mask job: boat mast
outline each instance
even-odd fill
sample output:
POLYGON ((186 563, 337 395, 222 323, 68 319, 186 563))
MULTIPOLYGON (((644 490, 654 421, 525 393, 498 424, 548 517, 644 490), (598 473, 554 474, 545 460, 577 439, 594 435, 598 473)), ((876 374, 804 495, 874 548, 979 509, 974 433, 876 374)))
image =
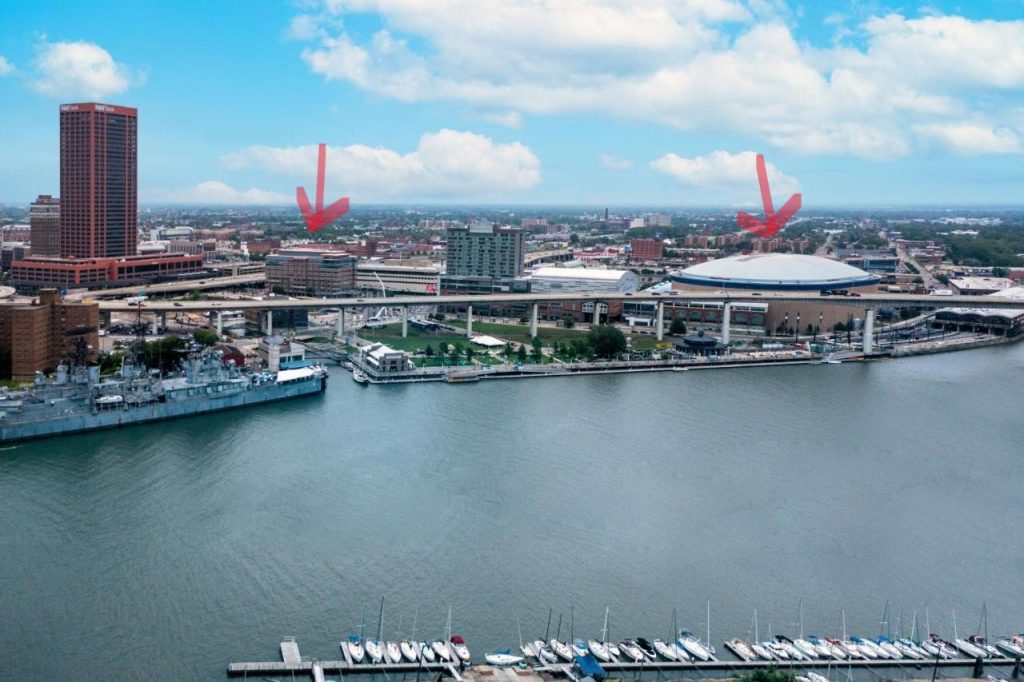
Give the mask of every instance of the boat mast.
POLYGON ((608 624, 609 608, 611 607, 606 606, 606 611, 602 633, 602 644, 608 641, 607 635, 608 631, 608 624))
POLYGON ((556 634, 556 640, 559 640, 560 634, 560 629, 562 622, 562 613, 560 613, 556 634))
POLYGON ((842 621, 843 637, 843 641, 846 642, 848 638, 847 635, 847 631, 845 613, 845 608, 842 611, 842 621))
POLYGON ((804 638, 803 616, 802 603, 802 597, 799 601, 799 635, 800 639, 804 638))
POLYGON ((927 632, 926 635, 930 637, 932 633, 931 631, 930 624, 929 610, 926 605, 926 628, 927 632))
POLYGON ((517 613, 517 629, 518 633, 520 650, 524 649, 523 648, 523 644, 521 628, 521 623, 519 617, 517 613))
POLYGON ((758 623, 758 616, 756 606, 754 609, 754 638, 755 642, 759 642, 758 623))
POLYGON ((957 631, 957 626, 955 612, 955 608, 952 612, 952 616, 954 631, 954 641, 958 640, 959 639, 957 631))
POLYGON ((574 644, 575 640, 574 639, 574 605, 571 605, 571 609, 570 632, 570 639, 569 637, 570 646, 574 644))
POLYGON ((382 595, 379 614, 378 627, 378 634, 377 641, 380 642, 382 641, 382 623, 384 602, 384 598, 382 595))
POLYGON ((544 641, 546 644, 549 640, 549 636, 550 626, 552 614, 552 609, 553 608, 549 607, 549 615, 547 620, 547 624, 545 632, 544 641))
POLYGON ((706 622, 707 630, 707 644, 711 647, 710 626, 710 599, 707 602, 707 618, 706 622))

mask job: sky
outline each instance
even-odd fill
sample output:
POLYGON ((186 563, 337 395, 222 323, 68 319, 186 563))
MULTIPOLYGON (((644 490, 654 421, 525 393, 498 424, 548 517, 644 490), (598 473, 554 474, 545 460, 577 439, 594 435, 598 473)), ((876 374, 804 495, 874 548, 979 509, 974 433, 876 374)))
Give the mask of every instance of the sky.
POLYGON ((565 204, 591 206, 752 206, 758 201, 754 154, 765 154, 777 205, 798 190, 805 206, 1024 205, 1024 0, 997 0, 895 4, 878 1, 690 0, 333 0, 87 3, 52 0, 44 3, 0 3, 0 203, 26 203, 38 194, 59 194, 58 108, 60 103, 95 101, 138 107, 140 203, 292 204, 297 186, 315 187, 317 142, 328 144, 326 200, 349 195, 352 205, 384 203, 565 204))

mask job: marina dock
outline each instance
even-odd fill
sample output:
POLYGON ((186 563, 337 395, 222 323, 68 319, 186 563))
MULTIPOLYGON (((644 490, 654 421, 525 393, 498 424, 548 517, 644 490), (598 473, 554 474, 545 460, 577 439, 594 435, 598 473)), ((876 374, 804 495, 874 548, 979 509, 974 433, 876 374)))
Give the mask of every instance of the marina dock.
MULTIPOLYGON (((440 673, 456 680, 473 682, 478 678, 494 679, 502 674, 519 682, 525 682, 525 678, 548 679, 555 676, 577 681, 580 677, 573 663, 561 661, 549 664, 519 668, 498 668, 486 665, 473 665, 467 668, 451 662, 354 663, 345 641, 340 643, 342 659, 302 659, 295 638, 287 637, 280 644, 282 661, 248 662, 233 662, 227 666, 228 677, 258 677, 281 675, 300 675, 323 681, 325 674, 350 675, 440 673)), ((802 671, 854 670, 893 671, 905 678, 910 670, 958 669, 974 671, 977 678, 979 669, 993 667, 1008 671, 1010 679, 1020 679, 1021 658, 993 657, 978 660, 963 657, 925 660, 913 659, 860 659, 846 660, 822 659, 767 662, 762 660, 660 661, 623 661, 599 662, 606 672, 638 675, 645 673, 695 673, 698 677, 708 673, 736 674, 767 668, 790 670, 798 674, 802 671)))

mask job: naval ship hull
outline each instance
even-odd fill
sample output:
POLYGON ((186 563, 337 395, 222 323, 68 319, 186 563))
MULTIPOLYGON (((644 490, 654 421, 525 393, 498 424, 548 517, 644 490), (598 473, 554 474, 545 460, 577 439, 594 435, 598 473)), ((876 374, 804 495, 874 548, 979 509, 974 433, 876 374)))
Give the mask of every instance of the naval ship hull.
POLYGON ((223 395, 205 395, 201 399, 159 402, 125 408, 68 414, 53 418, 27 422, 5 424, 0 420, 0 443, 38 439, 87 432, 199 415, 321 393, 326 389, 327 376, 326 375, 310 380, 286 384, 274 384, 223 395))

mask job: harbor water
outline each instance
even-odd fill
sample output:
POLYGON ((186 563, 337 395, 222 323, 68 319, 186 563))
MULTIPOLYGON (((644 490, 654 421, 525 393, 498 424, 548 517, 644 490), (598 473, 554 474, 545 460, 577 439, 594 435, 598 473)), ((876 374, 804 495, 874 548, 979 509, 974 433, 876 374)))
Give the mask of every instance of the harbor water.
POLYGON ((1024 344, 877 363, 411 385, 359 386, 338 368, 323 395, 190 419, 9 446, 0 453, 0 680, 221 680, 230 660, 275 660, 281 636, 295 636, 304 656, 336 658, 339 639, 365 622, 367 635, 376 634, 379 599, 385 597, 384 638, 442 636, 450 605, 453 631, 465 636, 474 654, 518 644, 517 616, 527 637, 543 636, 549 608, 554 609, 551 637, 562 613, 561 636, 588 637, 597 636, 610 606, 610 638, 670 636, 674 607, 680 626, 704 635, 710 599, 712 642, 751 634, 755 607, 761 634, 799 634, 801 601, 805 634, 840 635, 844 610, 849 634, 877 635, 887 600, 892 631, 909 633, 913 617, 951 639, 955 611, 960 635, 977 632, 982 604, 986 603, 990 637, 1024 630, 1024 397, 1024 344))

